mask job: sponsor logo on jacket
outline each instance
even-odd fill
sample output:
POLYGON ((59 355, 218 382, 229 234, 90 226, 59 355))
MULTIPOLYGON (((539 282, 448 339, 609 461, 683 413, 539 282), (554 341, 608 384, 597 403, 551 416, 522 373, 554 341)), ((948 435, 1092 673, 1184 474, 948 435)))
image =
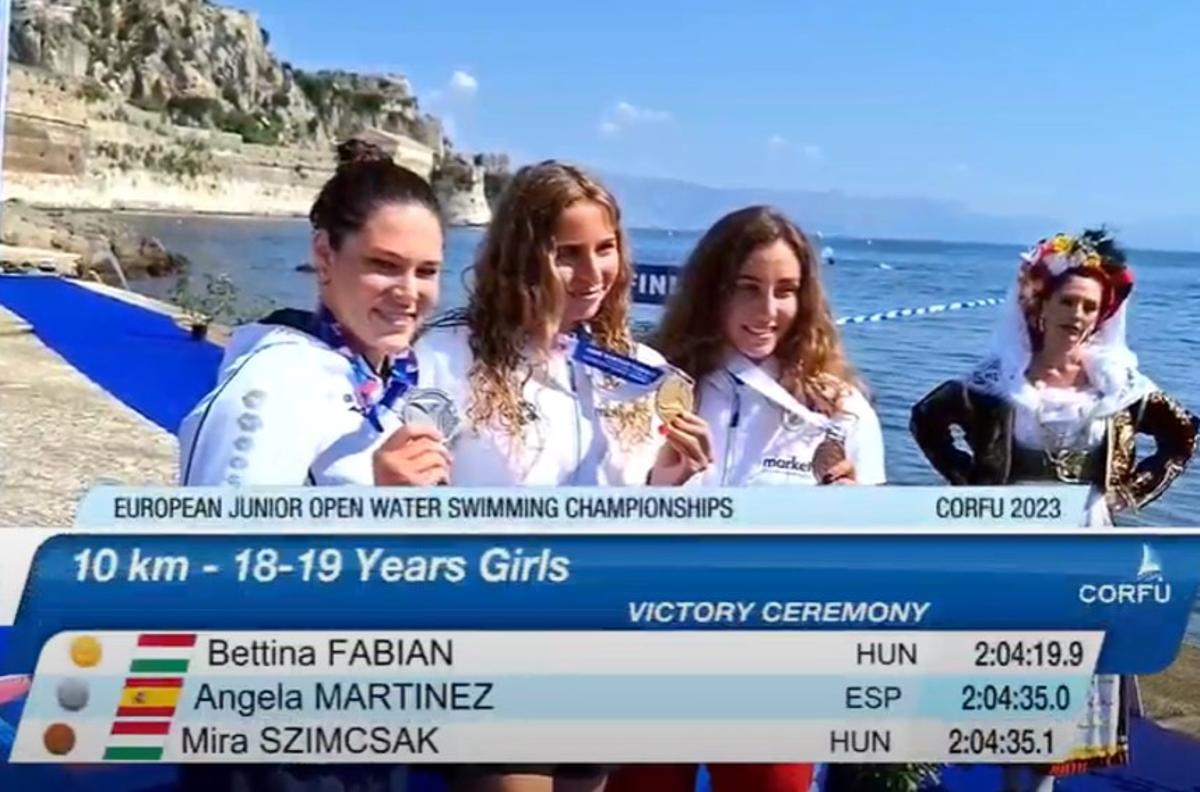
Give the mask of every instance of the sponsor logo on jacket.
POLYGON ((787 474, 802 475, 812 474, 812 464, 810 460, 801 460, 793 455, 786 457, 767 457, 762 459, 761 465, 764 470, 777 471, 787 474))

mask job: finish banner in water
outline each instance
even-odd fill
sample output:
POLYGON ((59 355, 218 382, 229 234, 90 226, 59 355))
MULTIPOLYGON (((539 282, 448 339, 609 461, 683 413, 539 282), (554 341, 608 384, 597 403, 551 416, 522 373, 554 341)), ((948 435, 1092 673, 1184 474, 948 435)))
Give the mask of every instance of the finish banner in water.
POLYGON ((673 265, 651 264, 637 263, 635 267, 632 288, 632 298, 634 303, 650 305, 664 305, 674 291, 680 271, 679 267, 673 265))

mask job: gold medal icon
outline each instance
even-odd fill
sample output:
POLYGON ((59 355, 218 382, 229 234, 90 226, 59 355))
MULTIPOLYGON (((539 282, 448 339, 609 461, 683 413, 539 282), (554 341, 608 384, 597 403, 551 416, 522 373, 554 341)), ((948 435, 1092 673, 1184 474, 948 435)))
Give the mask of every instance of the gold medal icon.
POLYGON ((687 412, 692 412, 695 406, 694 381, 684 373, 674 369, 664 379, 658 388, 655 397, 655 410, 664 423, 669 423, 681 414, 687 412))
POLYGON ((77 666, 84 668, 94 667, 99 663, 102 656, 101 644, 94 637, 85 635, 74 639, 70 646, 70 654, 72 659, 77 666))

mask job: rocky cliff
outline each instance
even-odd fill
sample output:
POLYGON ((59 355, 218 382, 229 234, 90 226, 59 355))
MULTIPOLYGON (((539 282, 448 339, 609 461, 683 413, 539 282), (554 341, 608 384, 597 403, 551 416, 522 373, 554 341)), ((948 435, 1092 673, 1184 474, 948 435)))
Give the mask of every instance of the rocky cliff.
POLYGON ((175 122, 222 129, 261 143, 338 140, 369 126, 407 136, 438 150, 441 145, 442 129, 436 118, 421 113, 408 81, 400 76, 371 76, 342 72, 303 72, 277 60, 269 49, 269 35, 253 13, 218 6, 203 0, 14 0, 10 36, 11 60, 89 81, 89 92, 115 94, 142 108, 167 112, 175 122))
POLYGON ((353 136, 367 136, 390 150, 398 161, 432 179, 452 207, 450 223, 485 223, 473 182, 456 193, 461 177, 446 178, 442 170, 458 172, 467 159, 448 150, 440 120, 422 111, 407 79, 397 75, 365 75, 339 71, 306 72, 279 61, 270 51, 270 37, 254 13, 222 7, 203 0, 13 0, 9 45, 13 71, 6 131, 5 170, 10 193, 31 202, 81 208, 121 208, 264 213, 304 213, 322 179, 333 169, 332 143, 353 136))

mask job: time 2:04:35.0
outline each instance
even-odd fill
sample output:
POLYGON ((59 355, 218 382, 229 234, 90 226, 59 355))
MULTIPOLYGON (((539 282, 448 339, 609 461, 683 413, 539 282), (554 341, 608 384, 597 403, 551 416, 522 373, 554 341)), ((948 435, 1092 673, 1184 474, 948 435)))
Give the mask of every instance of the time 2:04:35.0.
POLYGON ((1069 710, 1071 706, 1071 688, 1065 684, 1054 685, 1036 684, 1014 685, 994 684, 976 685, 969 684, 962 687, 962 711, 1008 712, 1060 712, 1069 710))

